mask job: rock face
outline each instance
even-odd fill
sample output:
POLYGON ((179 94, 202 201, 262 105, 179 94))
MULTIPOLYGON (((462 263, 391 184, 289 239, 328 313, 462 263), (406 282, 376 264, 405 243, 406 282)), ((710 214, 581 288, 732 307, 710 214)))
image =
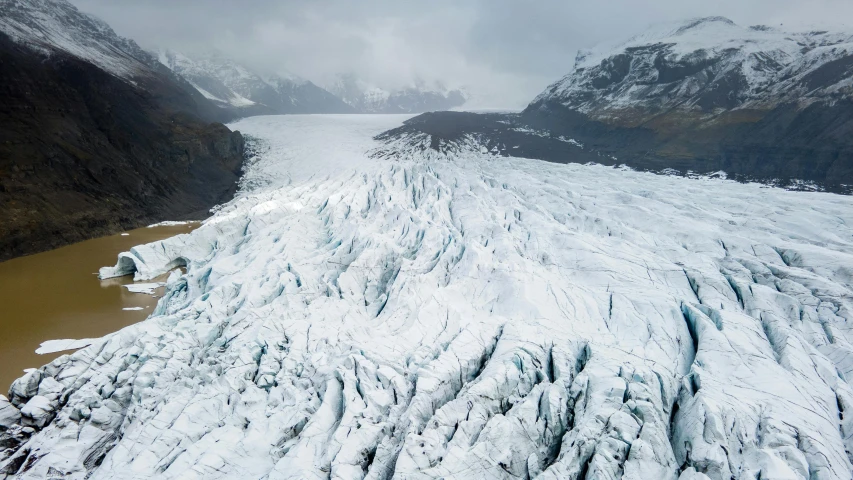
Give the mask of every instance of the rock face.
POLYGON ((309 81, 293 76, 268 75, 263 76, 218 54, 212 54, 191 58, 183 54, 166 50, 159 52, 158 58, 160 62, 189 81, 198 91, 221 108, 238 117, 266 114, 295 114, 355 113, 355 109, 332 94, 309 81))
POLYGON ((242 165, 243 140, 240 134, 212 121, 226 119, 217 107, 132 42, 117 36, 107 25, 80 12, 63 0, 0 0, 0 199, 0 260, 52 248, 73 242, 165 219, 196 218, 204 216, 209 208, 231 197, 242 165))
POLYGON ((741 27, 724 18, 712 17, 654 29, 615 47, 579 53, 573 71, 540 94, 524 112, 524 122, 531 127, 574 138, 605 157, 616 157, 618 162, 654 171, 666 168, 703 173, 721 170, 733 175, 761 179, 806 179, 836 188, 853 182, 853 34, 840 32, 786 32, 763 26, 741 27))
POLYGON ((352 75, 339 75, 336 80, 328 89, 361 113, 382 113, 387 114, 420 113, 434 111, 442 111, 463 105, 466 100, 466 94, 462 90, 444 88, 440 85, 429 87, 421 83, 410 87, 392 91, 369 86, 352 75))
POLYGON ((193 233, 135 248, 101 275, 133 272, 142 280, 185 264, 187 273, 171 273, 165 295, 150 318, 20 377, 0 406, 0 477, 88 479, 413 479, 850 480, 853 445, 853 354, 853 214, 848 197, 814 192, 794 192, 716 179, 695 180, 592 165, 563 165, 491 155, 473 137, 456 139, 453 149, 431 149, 432 136, 417 132, 375 143, 370 138, 398 122, 391 116, 256 116, 234 125, 258 141, 241 194, 193 233))

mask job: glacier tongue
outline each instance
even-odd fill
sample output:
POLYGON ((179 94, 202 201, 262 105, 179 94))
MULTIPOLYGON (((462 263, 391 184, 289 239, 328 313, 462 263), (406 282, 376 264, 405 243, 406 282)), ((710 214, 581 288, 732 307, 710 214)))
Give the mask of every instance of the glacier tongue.
POLYGON ((416 479, 434 478, 651 479, 850 479, 853 444, 853 392, 845 378, 852 375, 853 267, 853 212, 850 197, 790 192, 719 180, 691 180, 609 168, 492 157, 473 149, 442 155, 427 148, 429 138, 409 138, 379 146, 370 138, 401 120, 378 116, 251 117, 235 126, 262 144, 237 198, 194 232, 133 249, 101 275, 134 272, 148 279, 185 264, 189 271, 170 275, 165 295, 151 317, 23 376, 0 401, 0 471, 23 478, 121 478, 416 479))

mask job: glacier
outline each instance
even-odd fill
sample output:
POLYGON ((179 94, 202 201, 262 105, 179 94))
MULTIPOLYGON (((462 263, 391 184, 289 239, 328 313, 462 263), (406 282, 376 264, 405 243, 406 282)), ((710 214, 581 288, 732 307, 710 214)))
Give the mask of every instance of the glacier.
POLYGON ((853 205, 850 197, 816 192, 795 192, 715 178, 689 179, 594 165, 559 164, 490 155, 473 138, 440 152, 430 147, 430 136, 413 134, 380 142, 372 138, 408 117, 380 115, 251 117, 230 126, 251 137, 254 153, 236 196, 195 231, 132 249, 100 272, 103 278, 131 273, 145 281, 169 272, 165 293, 150 317, 22 376, 0 400, 0 478, 482 479, 851 479, 853 443, 853 391, 846 378, 853 375, 853 205))

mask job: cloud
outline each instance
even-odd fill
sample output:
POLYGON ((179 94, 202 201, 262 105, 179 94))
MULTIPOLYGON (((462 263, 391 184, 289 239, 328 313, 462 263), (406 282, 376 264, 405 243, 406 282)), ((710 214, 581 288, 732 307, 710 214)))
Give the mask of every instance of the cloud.
POLYGON ((165 47, 192 52, 214 48, 253 67, 273 72, 291 72, 323 85, 338 73, 351 73, 379 87, 398 88, 419 81, 438 82, 450 87, 466 86, 482 103, 500 107, 523 106, 549 83, 570 71, 577 49, 593 47, 597 43, 627 38, 647 28, 649 24, 701 16, 724 15, 741 24, 783 24, 790 27, 834 24, 840 19, 853 18, 853 3, 848 0, 720 0, 713 2, 694 0, 605 0, 598 2, 567 0, 433 0, 428 2, 380 0, 255 0, 242 2, 219 0, 70 0, 82 10, 103 18, 120 34, 134 39, 147 48, 165 47))

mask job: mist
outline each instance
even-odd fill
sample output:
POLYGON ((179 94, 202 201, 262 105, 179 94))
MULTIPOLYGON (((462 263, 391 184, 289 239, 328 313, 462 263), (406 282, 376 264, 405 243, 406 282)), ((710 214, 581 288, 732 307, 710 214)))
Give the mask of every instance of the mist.
POLYGON ((168 48, 189 53, 216 50, 253 68, 272 73, 291 73, 322 85, 330 83, 336 74, 349 73, 372 85, 393 90, 419 82, 452 88, 465 87, 472 96, 472 106, 521 108, 549 84, 570 71, 577 49, 589 48, 601 42, 625 39, 646 29, 650 24, 711 15, 725 16, 742 25, 764 24, 794 29, 833 27, 837 19, 853 18, 853 2, 841 0, 755 0, 751 1, 723 0, 718 2, 667 0, 648 2, 613 0, 607 2, 480 0, 423 2, 308 0, 233 2, 222 0, 71 0, 79 8, 108 22, 119 34, 133 39, 146 48, 168 48))

